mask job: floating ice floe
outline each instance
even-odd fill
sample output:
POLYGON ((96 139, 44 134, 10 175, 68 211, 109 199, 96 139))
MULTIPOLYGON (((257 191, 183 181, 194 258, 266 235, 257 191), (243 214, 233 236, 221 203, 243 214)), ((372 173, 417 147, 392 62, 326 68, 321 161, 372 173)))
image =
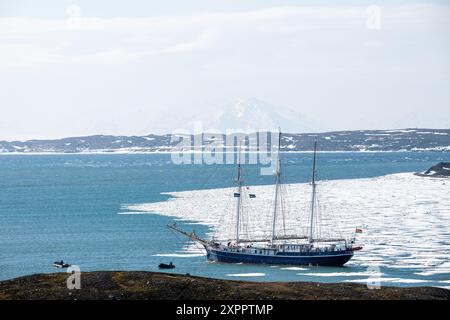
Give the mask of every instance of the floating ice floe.
POLYGON ((356 277, 360 276, 362 277, 366 277, 370 276, 375 277, 375 276, 380 277, 384 274, 380 273, 362 272, 331 272, 323 273, 314 272, 310 273, 297 273, 297 275, 305 276, 324 277, 356 277))
POLYGON ((171 257, 186 258, 202 256, 205 256, 205 254, 201 253, 196 253, 198 254, 192 253, 158 253, 160 254, 155 254, 152 256, 167 257, 171 257))
POLYGON ((227 276, 232 277, 259 277, 267 275, 264 273, 238 273, 236 274, 227 274, 227 276))
POLYGON ((297 267, 286 267, 282 268, 279 269, 283 270, 291 270, 295 271, 308 270, 307 268, 297 267))

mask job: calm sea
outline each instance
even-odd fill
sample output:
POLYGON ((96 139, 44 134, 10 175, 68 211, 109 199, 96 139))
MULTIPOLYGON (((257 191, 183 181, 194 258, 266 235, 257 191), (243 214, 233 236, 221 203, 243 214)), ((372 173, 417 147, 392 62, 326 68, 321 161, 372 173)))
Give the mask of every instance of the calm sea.
MULTIPOLYGON (((52 267, 53 261, 62 259, 80 267, 82 271, 105 270, 137 270, 156 271, 158 263, 172 261, 177 267, 174 272, 218 278, 234 278, 228 275, 243 275, 237 279, 265 281, 278 281, 313 280, 306 276, 299 276, 292 270, 266 266, 214 264, 206 262, 205 256, 191 255, 158 256, 162 253, 179 252, 187 243, 167 230, 166 225, 174 220, 169 217, 155 214, 129 215, 118 214, 123 206, 141 203, 157 202, 169 199, 165 192, 217 188, 233 186, 234 165, 173 165, 170 154, 106 154, 84 155, 62 155, 0 155, 0 280, 35 273, 48 273, 57 271, 52 267), (263 273, 265 277, 253 277, 263 273)), ((422 171, 440 161, 450 160, 450 153, 319 153, 318 163, 320 179, 344 179, 372 177, 401 172, 422 171)), ((311 153, 283 154, 286 182, 305 182, 310 178, 311 153)), ((273 184, 273 177, 260 175, 258 166, 250 165, 246 171, 246 185, 273 184)), ((196 229, 197 233, 204 234, 208 231, 206 226, 198 225, 196 229)), ((320 272, 333 272, 342 268, 319 268, 320 272)), ((329 281, 341 280, 332 276, 314 280, 329 281)), ((409 271, 398 268, 399 273, 409 271)), ((178 223, 183 228, 183 221, 178 223)))

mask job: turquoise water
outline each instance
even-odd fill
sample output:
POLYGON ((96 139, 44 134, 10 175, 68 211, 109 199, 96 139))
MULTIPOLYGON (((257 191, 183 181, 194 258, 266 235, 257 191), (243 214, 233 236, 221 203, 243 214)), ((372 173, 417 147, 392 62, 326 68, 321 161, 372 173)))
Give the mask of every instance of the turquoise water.
MULTIPOLYGON (((175 272, 221 278, 227 278, 229 274, 262 273, 266 275, 262 278, 246 276, 237 279, 272 281, 312 280, 285 269, 263 266, 216 264, 207 263, 204 256, 176 257, 162 257, 155 254, 179 251, 186 243, 165 227, 173 218, 157 215, 118 215, 123 205, 162 201, 168 198, 163 192, 205 189, 231 186, 234 173, 234 165, 174 165, 169 154, 109 154, 81 155, 0 155, 0 280, 29 274, 55 272, 51 262, 63 259, 70 263, 79 265, 82 271, 105 270, 139 270, 156 271, 158 263, 171 261, 177 265, 175 272)), ((400 172, 422 171, 440 161, 450 161, 449 153, 425 153, 320 153, 318 160, 321 179, 339 179, 371 177, 400 172)), ((307 182, 310 175, 311 154, 283 154, 286 182, 307 182)), ((247 185, 272 184, 273 177, 260 175, 258 166, 248 165, 245 178, 247 185)), ((196 226, 196 231, 200 234, 207 232, 206 226, 196 226)), ((320 281, 339 281, 339 278, 327 277, 320 281)), ((411 271, 398 268, 397 275, 411 271)), ((325 268, 328 273, 340 268, 325 268)), ((352 267, 354 272, 358 272, 358 267, 352 267)))

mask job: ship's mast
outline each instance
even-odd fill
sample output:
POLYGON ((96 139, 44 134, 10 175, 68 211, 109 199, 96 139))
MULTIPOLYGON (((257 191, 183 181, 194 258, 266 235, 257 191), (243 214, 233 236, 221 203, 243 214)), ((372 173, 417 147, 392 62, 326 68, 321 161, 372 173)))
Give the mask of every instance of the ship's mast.
POLYGON ((242 188, 241 173, 241 144, 239 147, 238 156, 237 177, 235 181, 237 186, 237 198, 236 219, 236 226, 235 233, 236 243, 240 242, 239 241, 240 218, 241 204, 241 192, 242 188))
POLYGON ((311 206, 310 219, 310 223, 309 238, 308 236, 309 243, 312 243, 313 239, 313 229, 315 205, 316 189, 315 177, 316 175, 316 157, 317 145, 317 141, 315 141, 314 146, 313 166, 312 173, 312 191, 311 206))
POLYGON ((276 237, 275 230, 277 214, 278 205, 278 201, 280 190, 280 183, 281 169, 280 156, 281 134, 281 130, 279 130, 278 144, 277 161, 275 176, 276 175, 275 195, 272 226, 272 234, 271 243, 273 243, 276 237))

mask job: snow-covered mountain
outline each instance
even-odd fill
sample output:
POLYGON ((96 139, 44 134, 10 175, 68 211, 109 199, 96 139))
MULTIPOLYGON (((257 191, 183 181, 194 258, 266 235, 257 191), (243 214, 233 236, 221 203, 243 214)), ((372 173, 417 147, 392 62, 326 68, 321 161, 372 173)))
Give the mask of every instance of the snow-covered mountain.
POLYGON ((251 132, 273 130, 280 128, 285 132, 316 132, 320 130, 315 122, 298 112, 285 107, 276 106, 255 98, 240 98, 235 100, 215 105, 211 105, 206 108, 207 110, 192 116, 196 120, 187 122, 188 130, 192 127, 194 122, 202 124, 204 131, 210 131, 214 130, 222 132, 251 132))

